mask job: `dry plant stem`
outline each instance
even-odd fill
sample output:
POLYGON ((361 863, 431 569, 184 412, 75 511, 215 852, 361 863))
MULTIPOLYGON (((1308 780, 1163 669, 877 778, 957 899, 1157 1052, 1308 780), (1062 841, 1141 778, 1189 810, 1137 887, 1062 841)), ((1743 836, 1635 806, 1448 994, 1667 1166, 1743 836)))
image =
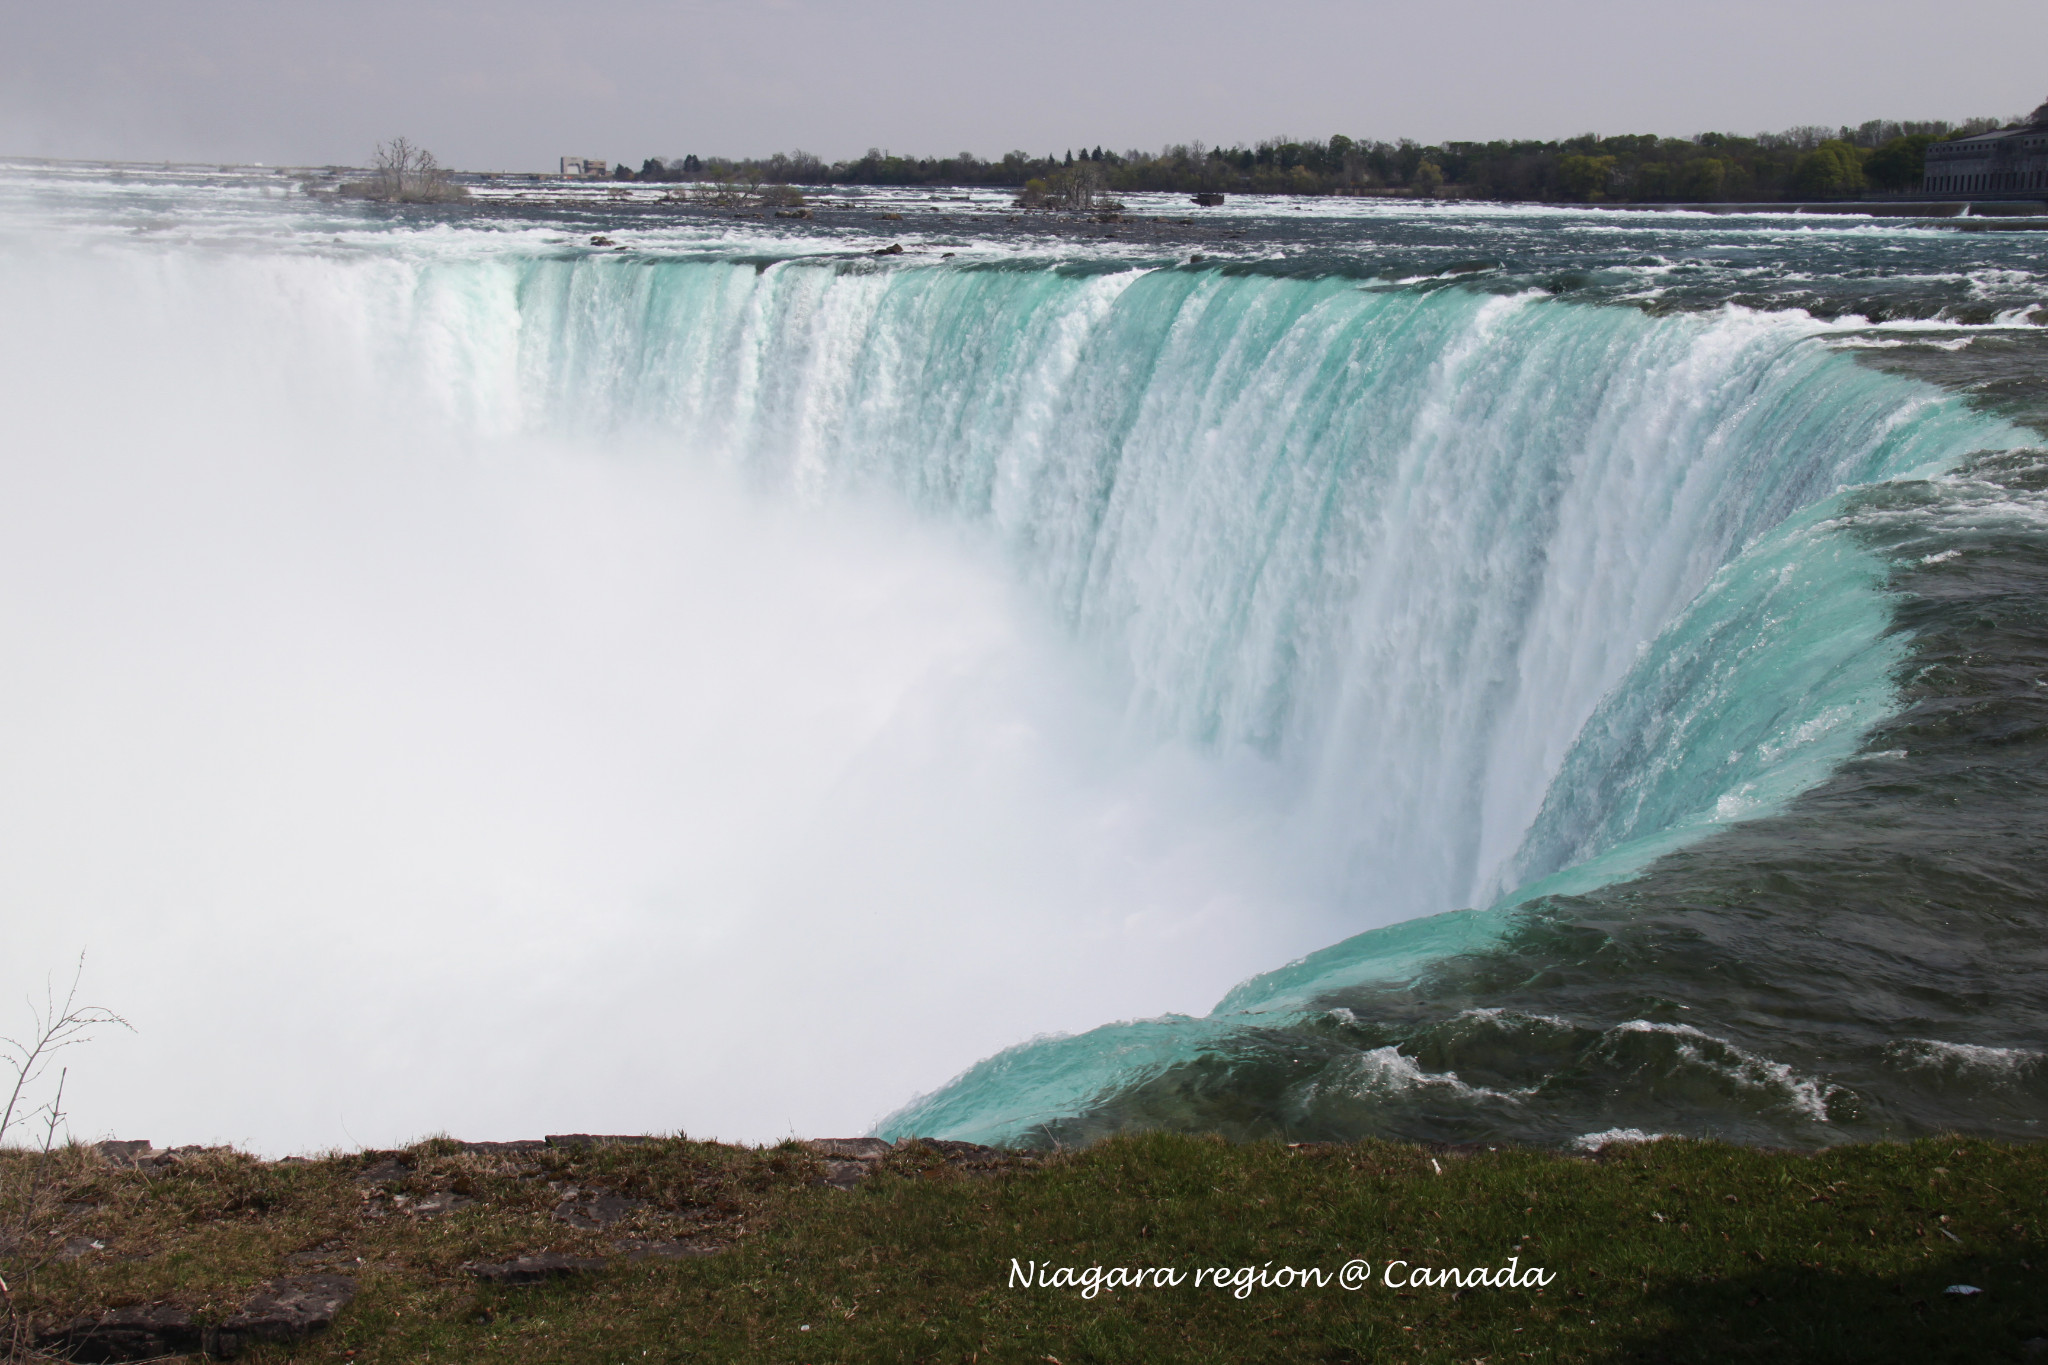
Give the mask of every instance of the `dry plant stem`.
POLYGON ((32 1160, 22 1167, 10 1167, 8 1180, 0 1184, 0 1206, 12 1206, 14 1215, 0 1240, 0 1271, 12 1271, 13 1284, 0 1272, 0 1303, 7 1318, 6 1336, 0 1342, 0 1359, 26 1359, 29 1349, 28 1327, 16 1304, 16 1286, 26 1286, 51 1260, 50 1236, 36 1237, 55 1210, 56 1174, 52 1165, 65 1115, 62 1104, 69 1068, 61 1068, 53 1097, 35 1109, 23 1108, 57 1052, 86 1041, 91 1030, 104 1024, 130 1028, 126 1020, 101 1007, 77 1003, 84 958, 82 953, 61 1005, 48 985, 41 1009, 29 1002, 33 1027, 26 1041, 12 1037, 0 1038, 0 1054, 14 1073, 4 1109, 0 1109, 0 1146, 15 1127, 42 1118, 44 1131, 32 1160))
POLYGON ((15 1074, 4 1111, 0 1111, 0 1145, 18 1121, 25 1121, 29 1115, 16 1116, 29 1087, 43 1074, 52 1056, 61 1049, 83 1043, 91 1030, 107 1024, 133 1030, 126 1020, 102 1007, 78 1004, 77 998, 85 958, 82 952, 60 1009, 47 985, 42 1009, 29 1002, 34 1029, 27 1044, 12 1037, 0 1037, 0 1042, 12 1054, 5 1059, 15 1074))

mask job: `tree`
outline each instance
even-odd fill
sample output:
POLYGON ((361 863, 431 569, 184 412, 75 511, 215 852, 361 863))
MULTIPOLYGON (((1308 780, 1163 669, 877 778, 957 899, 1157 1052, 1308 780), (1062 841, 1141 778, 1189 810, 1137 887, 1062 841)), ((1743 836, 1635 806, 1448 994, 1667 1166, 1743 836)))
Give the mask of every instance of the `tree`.
POLYGON ((1427 144, 1331 136, 1325 141, 1277 137, 1225 147, 1177 142, 1155 154, 1093 145, 1037 156, 1016 151, 990 162, 965 152, 951 157, 910 157, 871 148, 862 158, 830 164, 802 152, 743 159, 685 157, 644 163, 635 179, 709 180, 728 187, 788 184, 1008 186, 1024 190, 1025 203, 1067 206, 1106 195, 1139 192, 1330 194, 1378 185, 1409 186, 1418 193, 1455 185, 1463 196, 1499 200, 1664 200, 1791 199, 1855 194, 1866 184, 1888 189, 1913 188, 1926 138, 1972 134, 1999 125, 1999 120, 1972 120, 1964 124, 1873 119, 1855 127, 1807 127, 1752 136, 1707 132, 1691 138, 1631 135, 1427 144), (1086 167, 1100 177, 1090 183, 1064 177, 1086 167))
POLYGON ((1936 138, 1928 134, 1916 134, 1892 138, 1877 149, 1864 164, 1863 172, 1872 185, 1883 190, 1909 190, 1919 188, 1924 174, 1925 150, 1936 138))
POLYGON ((1589 200, 1602 196, 1617 165, 1617 158, 1610 156, 1569 155, 1560 158, 1557 164, 1559 182, 1564 190, 1572 196, 1589 200))
POLYGON ((379 145, 375 153, 373 178, 366 191, 368 197, 387 202, 412 203, 441 202, 464 197, 466 192, 452 183, 449 172, 441 168, 431 153, 401 136, 379 145))
POLYGON ((1701 157, 1686 163, 1677 180, 1677 191, 1682 198, 1692 201, 1709 201, 1721 198, 1730 168, 1729 161, 1716 157, 1701 157))
POLYGON ((1839 139, 1828 139, 1803 155, 1796 164, 1793 179, 1795 189, 1800 193, 1819 195, 1837 195, 1853 193, 1863 188, 1865 181, 1862 159, 1855 147, 1839 139))
POLYGON ((1084 154, 1074 166, 1056 169, 1043 178, 1032 178, 1026 182, 1017 201, 1019 207, 1051 208, 1085 212, 1121 210, 1121 204, 1102 196, 1106 173, 1084 154))

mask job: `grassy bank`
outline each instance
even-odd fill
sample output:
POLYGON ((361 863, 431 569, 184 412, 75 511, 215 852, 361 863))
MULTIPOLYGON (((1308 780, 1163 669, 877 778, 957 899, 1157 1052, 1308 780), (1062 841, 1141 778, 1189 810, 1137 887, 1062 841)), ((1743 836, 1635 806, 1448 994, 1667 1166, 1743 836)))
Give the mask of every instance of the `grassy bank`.
POLYGON ((62 1221, 35 1236, 68 1251, 15 1289, 20 1309, 49 1329, 112 1305, 163 1300, 218 1323, 257 1286, 284 1274, 343 1273, 360 1289, 327 1332, 300 1343, 255 1345, 240 1359, 373 1362, 990 1361, 1958 1361, 2047 1359, 2048 1295, 2048 1150, 1951 1139, 1794 1155, 1676 1141, 1609 1149, 1597 1159, 1515 1149, 1446 1151, 1391 1144, 1294 1148, 1150 1135, 1038 1160, 908 1146, 856 1169, 794 1145, 757 1150, 685 1142, 479 1153, 449 1142, 274 1165, 220 1150, 127 1169, 86 1148, 56 1155, 62 1221), (530 1287, 486 1283, 466 1268, 544 1249, 606 1259, 602 1268, 530 1287), (1012 1258, 1039 1280, 1093 1267, 1181 1271, 1180 1285, 1083 1290, 1015 1285, 1012 1258), (1507 1267, 1543 1268, 1543 1286, 1410 1287, 1416 1267, 1507 1267), (1282 1268, 1324 1271, 1327 1287, 1244 1286, 1247 1267, 1274 1281, 1282 1268), (1335 1278, 1355 1258, 1372 1263, 1368 1286, 1346 1291, 1335 1278))

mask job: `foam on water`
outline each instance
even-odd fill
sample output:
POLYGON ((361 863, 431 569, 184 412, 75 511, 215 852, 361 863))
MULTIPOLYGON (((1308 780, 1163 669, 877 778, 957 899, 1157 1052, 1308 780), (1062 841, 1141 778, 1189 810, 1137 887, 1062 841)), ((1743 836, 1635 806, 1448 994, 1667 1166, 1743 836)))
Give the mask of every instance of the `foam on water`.
POLYGON ((2021 1047, 2000 1047, 1927 1039, 1910 1038, 1901 1040, 1888 1049, 1892 1058, 1899 1066, 1941 1073, 1950 1073, 2010 1082, 2042 1070, 2048 1054, 2021 1047))
MULTIPOLYGON (((245 1057, 236 1011, 279 1017, 326 1076, 412 1068, 363 1139, 441 1126, 537 1128, 540 1076, 573 1073, 578 1125, 687 1126, 743 1137, 864 1126, 884 1104, 986 1058, 885 1128, 1004 1141, 1223 1046, 1248 1018, 1294 1019, 1330 990, 1401 981, 1498 936, 1519 904, 1609 883, 1711 830, 1778 810, 1849 757, 1894 701, 1887 571, 1858 541, 1857 489, 1936 473, 2018 434, 1941 393, 1838 352, 1847 324, 1743 305, 1663 315, 1572 301, 1517 280, 1444 288, 1443 271, 1189 268, 1117 245, 1049 260, 1044 241, 989 237, 979 262, 881 262, 847 249, 857 230, 676 225, 651 250, 591 253, 565 223, 370 225, 333 206, 280 205, 231 178, 205 188, 143 177, 110 190, 52 182, 12 194, 0 289, 0 375, 24 433, 8 466, 10 810, 39 830, 0 870, 17 897, 51 906, 28 946, 52 959, 82 935, 191 1055, 245 1057), (235 1004, 179 1005, 150 971, 216 961, 258 987, 235 1004), (603 1066, 579 1069, 571 1019, 611 1010, 603 1066), (466 1079, 419 1073, 432 1054, 466 1079)), ((1826 1086, 1707 1033, 1638 1020, 1602 1034, 1617 1057, 1633 1047, 1824 1122, 1826 1086)), ((1522 1104, 1530 1086, 1475 1081, 1382 1043, 1316 1084, 1522 1104)), ((1447 241, 1549 229, 1556 213, 1343 213, 1447 241)), ((334 1121, 310 1078, 267 1119, 225 1118, 272 1147, 331 1140, 334 1121)))
POLYGON ((1597 1152, 1611 1145, 1635 1145, 1663 1140, 1667 1135, 1658 1133, 1647 1133, 1635 1128, 1618 1128, 1580 1135, 1570 1143, 1574 1149, 1590 1152, 1597 1152))

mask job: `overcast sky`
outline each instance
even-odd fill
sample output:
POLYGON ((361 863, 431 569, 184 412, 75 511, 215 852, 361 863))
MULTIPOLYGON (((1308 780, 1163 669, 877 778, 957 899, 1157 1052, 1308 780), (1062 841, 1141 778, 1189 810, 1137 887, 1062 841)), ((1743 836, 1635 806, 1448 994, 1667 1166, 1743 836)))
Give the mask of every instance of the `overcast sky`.
POLYGON ((2015 114, 2048 97, 2041 59, 2048 12, 2037 0, 1987 0, 1949 7, 1887 0, 1550 0, 1444 0, 1431 4, 1346 0, 1047 0, 1026 6, 904 0, 189 0, 0 0, 0 155, 361 164, 377 140, 403 132, 462 169, 543 169, 564 153, 617 158, 805 149, 835 159, 875 146, 916 153, 1054 151, 1086 145, 1155 148, 1168 141, 1238 142, 1273 135, 1439 139, 1718 130, 1753 132, 1798 124, 2015 114))

